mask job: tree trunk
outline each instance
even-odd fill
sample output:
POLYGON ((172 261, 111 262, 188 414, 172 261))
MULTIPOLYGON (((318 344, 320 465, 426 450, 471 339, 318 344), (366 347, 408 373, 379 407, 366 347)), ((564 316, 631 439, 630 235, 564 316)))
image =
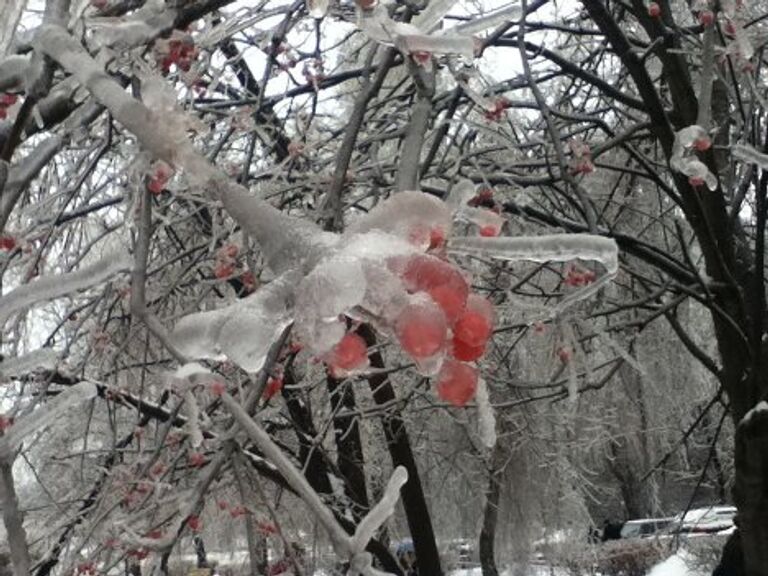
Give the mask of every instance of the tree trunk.
MULTIPOLYGON (((498 515, 498 508, 500 497, 500 479, 501 471, 494 469, 490 474, 483 515, 483 521, 479 539, 479 558, 483 576, 498 576, 499 573, 495 561, 495 539, 498 515)), ((500 450, 495 447, 494 452, 500 450)))
POLYGON ((743 575, 748 576, 768 576, 768 407, 767 409, 750 413, 737 425, 735 460, 736 476, 733 494, 738 511, 737 520, 744 564, 743 575))
MULTIPOLYGON (((403 506, 413 541, 420 575, 439 576, 443 574, 431 519, 405 424, 393 408, 389 408, 382 418, 382 425, 393 466, 403 465, 408 473, 408 480, 401 490, 403 506)), ((369 377, 369 384, 375 403, 379 406, 391 406, 396 398, 393 387, 385 374, 377 374, 369 377)), ((369 327, 364 326, 358 331, 370 347, 376 343, 375 335, 369 327)), ((381 354, 377 352, 370 355, 371 365, 375 368, 385 368, 381 354)))

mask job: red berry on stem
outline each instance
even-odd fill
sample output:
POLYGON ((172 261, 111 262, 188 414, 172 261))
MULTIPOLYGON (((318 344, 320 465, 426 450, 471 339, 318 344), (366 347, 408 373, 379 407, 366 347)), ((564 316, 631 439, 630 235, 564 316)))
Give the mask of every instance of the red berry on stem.
POLYGON ((648 15, 653 18, 658 18, 661 14, 661 7, 655 2, 651 2, 648 6, 648 15))
POLYGON ((439 397, 455 406, 460 407, 465 405, 474 395, 477 388, 477 384, 478 378, 476 370, 470 365, 450 359, 446 359, 437 377, 436 384, 437 392, 439 397))

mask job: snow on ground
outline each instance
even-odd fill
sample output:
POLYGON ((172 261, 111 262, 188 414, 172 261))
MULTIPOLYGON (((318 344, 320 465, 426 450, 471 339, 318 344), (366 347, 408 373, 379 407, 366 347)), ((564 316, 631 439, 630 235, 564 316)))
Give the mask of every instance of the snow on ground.
POLYGON ((653 567, 647 576, 705 576, 704 572, 695 571, 689 567, 691 560, 690 554, 686 551, 682 549, 676 553, 653 567))

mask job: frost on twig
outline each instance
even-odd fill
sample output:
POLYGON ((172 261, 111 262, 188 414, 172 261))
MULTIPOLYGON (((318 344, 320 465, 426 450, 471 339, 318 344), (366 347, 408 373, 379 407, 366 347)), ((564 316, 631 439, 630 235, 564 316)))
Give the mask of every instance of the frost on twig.
POLYGON ((40 301, 52 299, 88 288, 101 283, 119 272, 130 270, 132 263, 129 257, 121 255, 113 255, 104 258, 92 265, 73 272, 57 275, 46 276, 17 288, 0 299, 0 325, 13 313, 40 301))
POLYGON ((18 448, 24 439, 31 434, 54 423, 74 407, 79 404, 95 397, 97 393, 97 387, 92 383, 86 381, 65 389, 58 395, 30 413, 17 420, 0 440, 0 453, 6 455, 18 448))

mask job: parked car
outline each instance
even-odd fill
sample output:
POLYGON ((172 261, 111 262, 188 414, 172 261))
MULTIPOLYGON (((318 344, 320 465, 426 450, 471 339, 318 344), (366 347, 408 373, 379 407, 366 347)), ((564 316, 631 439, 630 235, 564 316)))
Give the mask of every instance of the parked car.
POLYGON ((734 529, 734 519, 737 511, 735 507, 731 506, 711 506, 709 507, 689 510, 686 514, 681 513, 674 517, 670 525, 665 531, 671 534, 710 534, 719 533, 734 529))
POLYGON ((447 543, 444 549, 444 557, 448 566, 455 568, 465 568, 477 564, 477 558, 473 541, 463 539, 455 539, 447 543))
POLYGON ((652 518, 648 519, 639 519, 626 521, 620 530, 621 539, 644 538, 651 537, 667 527, 673 522, 673 518, 652 518))

